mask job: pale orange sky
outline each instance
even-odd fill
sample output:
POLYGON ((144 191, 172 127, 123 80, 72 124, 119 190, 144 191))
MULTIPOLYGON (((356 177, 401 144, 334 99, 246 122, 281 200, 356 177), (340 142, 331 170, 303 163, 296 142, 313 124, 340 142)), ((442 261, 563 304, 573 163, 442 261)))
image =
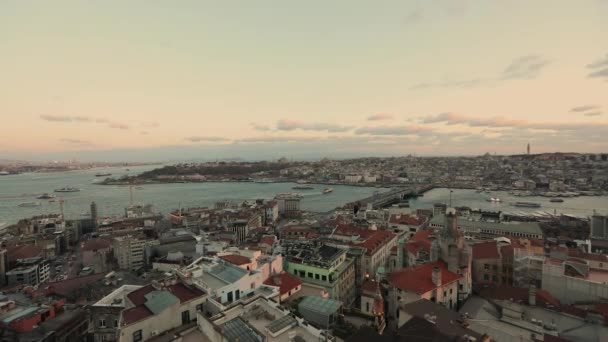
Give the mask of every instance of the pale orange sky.
POLYGON ((0 137, 0 158, 174 159, 175 155, 224 157, 333 156, 359 155, 521 153, 529 140, 534 152, 555 151, 606 152, 608 143, 605 134, 608 129, 608 49, 604 43, 608 29, 608 3, 603 0, 558 0, 493 2, 483 1, 388 1, 377 4, 367 1, 311 1, 289 4, 281 1, 231 2, 185 1, 170 5, 145 1, 74 2, 70 1, 36 2, 14 0, 0 2, 0 109, 4 128, 0 137))

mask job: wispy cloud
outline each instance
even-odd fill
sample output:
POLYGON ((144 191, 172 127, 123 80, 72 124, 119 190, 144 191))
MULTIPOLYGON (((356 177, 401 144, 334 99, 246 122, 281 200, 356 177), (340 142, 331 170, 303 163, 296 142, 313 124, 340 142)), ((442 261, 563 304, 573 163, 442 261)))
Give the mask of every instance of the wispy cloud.
POLYGON ((272 130, 269 126, 265 125, 255 124, 257 123, 251 123, 251 127, 252 126, 254 130, 259 131, 270 131, 272 130))
POLYGON ((549 64, 549 60, 537 55, 530 55, 526 56, 523 56, 516 59, 509 64, 502 73, 501 78, 505 80, 514 79, 532 79, 537 77, 543 69, 549 64))
POLYGON ((585 105, 581 106, 578 106, 574 107, 569 111, 572 112, 579 113, 586 112, 591 110, 595 110, 600 108, 599 106, 593 105, 585 105))
POLYGON ((68 144, 82 146, 93 146, 93 143, 92 143, 88 141, 76 139, 68 138, 64 138, 59 140, 62 142, 68 144))
POLYGON ((377 114, 369 116, 367 118, 368 121, 379 121, 392 120, 394 119, 394 115, 386 113, 379 113, 381 114, 377 114))
POLYGON ((226 142, 230 140, 224 137, 214 136, 190 136, 192 137, 188 137, 184 139, 191 142, 226 142))
POLYGON ((608 81, 608 53, 605 56, 587 65, 589 71, 588 78, 598 78, 603 80, 608 81))
POLYGON ((124 124, 120 123, 110 123, 108 126, 108 127, 113 129, 128 130, 130 129, 129 125, 124 124))
POLYGON ((352 130, 353 126, 348 126, 326 123, 305 123, 293 120, 279 120, 276 125, 277 130, 284 131, 304 130, 305 131, 315 131, 338 132, 346 132, 352 130))
POLYGON ((475 127, 506 127, 521 126, 527 123, 524 121, 507 119, 502 117, 478 118, 471 117, 451 112, 446 112, 435 115, 431 115, 423 118, 422 122, 426 124, 439 123, 445 123, 449 125, 455 125, 460 124, 475 127))
POLYGON ((592 117, 602 115, 601 107, 596 105, 585 105, 581 106, 574 107, 569 111, 576 114, 581 114, 588 117, 592 117))
POLYGON ((159 127, 159 123, 158 122, 148 121, 143 121, 145 122, 141 122, 141 126, 144 127, 150 128, 159 127))
POLYGON ((140 131, 140 135, 148 135, 149 133, 150 132, 144 131, 140 131))
POLYGON ((416 90, 432 88, 470 88, 475 87, 513 80, 529 80, 538 77, 543 69, 550 64, 549 60, 543 57, 536 55, 529 55, 516 58, 506 66, 502 72, 497 75, 488 77, 479 77, 467 79, 441 81, 435 82, 424 82, 413 85, 410 89, 416 90))
POLYGON ((54 122, 71 122, 73 121, 73 117, 72 116, 54 115, 40 115, 40 117, 42 120, 54 122))
POLYGON ((358 128, 355 132, 355 134, 360 135, 376 135, 380 136, 403 135, 414 135, 418 134, 432 131, 430 127, 417 126, 411 125, 413 126, 382 126, 370 127, 370 126, 358 128))

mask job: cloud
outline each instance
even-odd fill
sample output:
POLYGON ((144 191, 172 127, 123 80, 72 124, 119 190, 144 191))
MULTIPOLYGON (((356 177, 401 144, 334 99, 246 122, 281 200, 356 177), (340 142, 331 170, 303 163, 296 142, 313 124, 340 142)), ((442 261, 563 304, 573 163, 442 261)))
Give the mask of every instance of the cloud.
POLYGON ((223 137, 213 136, 193 136, 185 138, 185 140, 192 142, 225 142, 230 140, 228 139, 223 137))
POLYGON ((270 131, 272 130, 269 126, 265 125, 261 125, 253 123, 251 123, 251 127, 252 126, 254 130, 261 131, 270 131))
POLYGON ((582 114, 585 116, 589 117, 598 116, 602 115, 602 112, 600 111, 595 111, 593 112, 589 112, 582 114))
POLYGON ((415 126, 380 126, 372 127, 366 126, 368 127, 362 127, 356 130, 354 134, 361 135, 377 135, 381 136, 400 135, 414 135, 429 132, 433 130, 427 127, 415 126))
POLYGON ((505 80, 512 79, 532 79, 537 77, 543 69, 549 64, 549 60, 537 55, 529 55, 520 57, 511 62, 505 69, 502 74, 501 78, 505 80))
POLYGON ((258 137, 251 137, 240 139, 235 141, 235 143, 284 143, 289 142, 294 143, 292 142, 305 143, 310 142, 317 141, 324 138, 314 137, 301 137, 279 136, 262 136, 258 137))
POLYGON ((99 123, 109 123, 109 120, 105 118, 98 118, 94 120, 96 121, 94 122, 99 123))
POLYGON ((608 81, 608 54, 605 56, 587 65, 589 71, 588 78, 599 78, 608 81))
POLYGON ((478 77, 469 79, 453 80, 433 82, 426 82, 414 84, 410 89, 415 90, 434 88, 470 88, 493 84, 499 82, 513 80, 529 80, 537 77, 540 73, 550 62, 546 59, 540 56, 534 55, 528 55, 514 59, 500 74, 489 77, 478 77))
POLYGON ((501 117, 483 118, 474 118, 451 112, 443 113, 432 115, 423 118, 422 122, 426 124, 439 123, 445 123, 448 125, 455 125, 459 124, 466 125, 473 127, 505 127, 522 126, 526 124, 526 121, 513 120, 501 117))
POLYGON ((390 120, 394 119, 394 116, 391 114, 385 113, 382 113, 378 114, 372 115, 366 118, 369 121, 379 121, 390 120))
POLYGON ((140 135, 148 135, 149 133, 150 132, 144 131, 140 131, 140 135))
POLYGON ((141 125, 143 127, 153 128, 154 127, 159 127, 159 123, 157 122, 153 122, 150 121, 146 122, 142 122, 141 125))
POLYGON ((286 131, 300 130, 309 131, 316 131, 339 132, 346 132, 352 130, 352 126, 347 126, 325 123, 303 123, 298 121, 290 120, 279 120, 277 123, 277 130, 286 131))
POLYGON ((569 111, 572 112, 579 113, 586 112, 591 110, 595 110, 600 108, 599 106, 591 105, 585 105, 581 106, 574 107, 569 111))
POLYGON ((40 118, 46 121, 57 122, 69 122, 73 121, 73 118, 71 116, 67 116, 49 115, 40 115, 40 118))
POLYGON ((126 130, 128 130, 131 128, 128 125, 120 123, 111 123, 107 126, 114 129, 126 130))
POLYGON ((83 140, 68 138, 64 138, 59 140, 62 142, 68 144, 83 146, 91 146, 93 145, 91 142, 83 140))

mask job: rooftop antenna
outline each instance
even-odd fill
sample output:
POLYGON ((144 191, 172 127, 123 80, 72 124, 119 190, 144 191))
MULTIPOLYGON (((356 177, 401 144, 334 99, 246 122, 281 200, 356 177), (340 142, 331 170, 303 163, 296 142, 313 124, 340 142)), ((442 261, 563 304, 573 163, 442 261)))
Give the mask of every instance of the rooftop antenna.
POLYGON ((449 198, 449 207, 452 208, 452 196, 453 190, 450 189, 449 198))

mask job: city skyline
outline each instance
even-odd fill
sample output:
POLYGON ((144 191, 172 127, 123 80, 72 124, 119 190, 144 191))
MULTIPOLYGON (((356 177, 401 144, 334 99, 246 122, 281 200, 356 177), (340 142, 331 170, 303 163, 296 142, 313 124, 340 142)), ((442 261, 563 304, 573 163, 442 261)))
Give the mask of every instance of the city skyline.
POLYGON ((295 158, 377 156, 416 154, 422 155, 523 154, 529 142, 532 152, 606 152, 608 144, 603 136, 608 129, 608 48, 599 44, 608 30, 608 2, 601 0, 578 1, 553 1, 490 3, 478 1, 388 2, 381 5, 364 2, 308 2, 294 5, 281 2, 218 4, 188 1, 170 7, 144 1, 86 3, 63 1, 48 3, 6 1, 0 4, 0 38, 4 42, 0 62, 0 108, 6 129, 0 137, 0 158, 40 160, 59 159, 155 161, 200 158, 274 158, 282 155, 295 158))

